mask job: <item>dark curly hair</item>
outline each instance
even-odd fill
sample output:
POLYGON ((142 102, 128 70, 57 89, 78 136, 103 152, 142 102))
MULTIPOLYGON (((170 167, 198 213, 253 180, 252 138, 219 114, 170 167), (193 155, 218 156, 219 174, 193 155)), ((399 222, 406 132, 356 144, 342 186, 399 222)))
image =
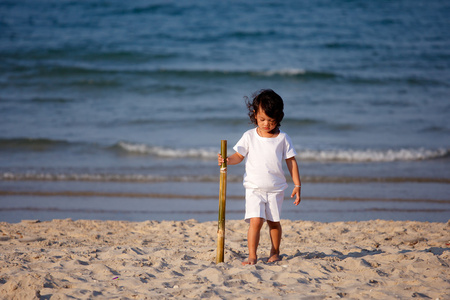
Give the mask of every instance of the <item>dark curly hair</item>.
POLYGON ((278 131, 278 129, 281 125, 281 122, 284 116, 284 104, 282 98, 276 93, 270 89, 265 89, 252 94, 252 101, 249 100, 248 97, 245 97, 247 107, 249 111, 248 116, 250 117, 251 123, 257 125, 256 115, 260 107, 267 116, 275 120, 277 124, 274 130, 272 130, 272 133, 278 131))

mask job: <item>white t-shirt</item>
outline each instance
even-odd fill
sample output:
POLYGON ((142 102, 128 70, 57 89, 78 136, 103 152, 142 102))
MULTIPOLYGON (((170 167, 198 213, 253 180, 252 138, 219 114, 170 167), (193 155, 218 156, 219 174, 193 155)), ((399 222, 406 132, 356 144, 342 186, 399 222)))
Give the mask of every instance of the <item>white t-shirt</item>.
POLYGON ((256 127, 245 132, 241 138, 233 148, 238 153, 245 157, 246 161, 245 163, 244 188, 259 189, 266 191, 282 191, 288 187, 282 167, 283 161, 296 155, 296 152, 292 144, 290 137, 285 133, 281 131, 277 137, 273 138, 265 138, 258 135, 256 127))

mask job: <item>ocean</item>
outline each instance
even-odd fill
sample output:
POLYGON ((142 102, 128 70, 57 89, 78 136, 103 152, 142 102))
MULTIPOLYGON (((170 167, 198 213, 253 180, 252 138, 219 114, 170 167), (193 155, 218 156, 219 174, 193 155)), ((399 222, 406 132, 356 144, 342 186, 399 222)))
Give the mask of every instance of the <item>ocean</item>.
MULTIPOLYGON (((293 186, 289 176, 282 218, 326 222, 380 219, 446 222, 450 219, 450 5, 447 1, 432 0, 366 1, 361 0, 275 1, 134 1, 0 0, 0 221, 13 222, 28 219, 170 220, 215 221, 218 215, 219 173, 217 158, 221 140, 228 140, 228 154, 244 132, 253 127, 247 116, 245 99, 261 89, 272 88, 285 100, 285 117, 280 128, 291 137, 296 148, 303 188, 301 205, 295 207, 289 197, 293 186)), ((243 164, 228 167, 227 219, 242 219, 244 214, 243 164)))

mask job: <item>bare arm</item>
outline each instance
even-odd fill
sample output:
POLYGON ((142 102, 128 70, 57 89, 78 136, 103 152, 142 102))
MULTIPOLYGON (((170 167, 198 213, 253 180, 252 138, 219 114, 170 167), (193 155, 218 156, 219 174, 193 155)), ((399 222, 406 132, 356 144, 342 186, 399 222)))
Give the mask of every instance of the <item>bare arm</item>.
POLYGON ((294 156, 285 160, 290 173, 295 186, 292 193, 291 198, 295 197, 294 196, 295 194, 296 198, 293 204, 297 205, 300 203, 301 199, 301 183, 298 166, 297 162, 294 156))
MULTIPOLYGON (((244 156, 243 156, 237 152, 227 158, 227 164, 231 165, 235 165, 241 163, 244 158, 244 156)), ((221 155, 222 154, 218 154, 218 165, 220 165, 222 164, 224 160, 221 155)))

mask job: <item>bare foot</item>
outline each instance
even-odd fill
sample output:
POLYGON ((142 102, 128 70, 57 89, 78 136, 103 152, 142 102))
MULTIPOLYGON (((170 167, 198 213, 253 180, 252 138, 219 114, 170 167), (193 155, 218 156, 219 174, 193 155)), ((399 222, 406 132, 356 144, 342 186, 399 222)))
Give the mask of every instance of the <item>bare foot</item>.
POLYGON ((257 258, 248 258, 247 260, 242 262, 242 265, 255 265, 257 261, 257 258))
POLYGON ((269 263, 278 262, 276 261, 280 261, 283 259, 278 255, 280 254, 274 254, 270 256, 267 262, 269 263))

